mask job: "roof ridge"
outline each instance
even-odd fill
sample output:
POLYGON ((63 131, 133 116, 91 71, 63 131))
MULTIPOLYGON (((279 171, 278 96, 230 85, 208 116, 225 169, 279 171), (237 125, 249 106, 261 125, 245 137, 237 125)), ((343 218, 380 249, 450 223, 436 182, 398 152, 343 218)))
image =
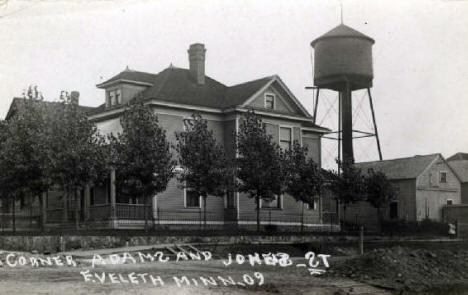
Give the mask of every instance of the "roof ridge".
POLYGON ((405 157, 399 158, 389 159, 383 160, 367 161, 355 163, 356 164, 362 164, 380 162, 388 162, 393 161, 410 159, 417 158, 427 157, 441 155, 441 153, 431 153, 433 154, 421 155, 417 155, 405 157))
POLYGON ((244 82, 229 86, 226 87, 228 88, 235 87, 243 85, 254 82, 257 82, 264 79, 273 79, 278 75, 274 74, 276 75, 272 75, 266 76, 252 80, 251 80, 244 82))

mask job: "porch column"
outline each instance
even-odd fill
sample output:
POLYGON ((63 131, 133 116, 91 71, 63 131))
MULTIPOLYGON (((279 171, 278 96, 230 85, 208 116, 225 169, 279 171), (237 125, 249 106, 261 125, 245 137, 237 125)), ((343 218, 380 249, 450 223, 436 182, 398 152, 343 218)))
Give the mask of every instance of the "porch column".
POLYGON ((116 169, 112 168, 110 176, 110 195, 111 213, 111 219, 116 219, 116 188, 115 183, 116 175, 115 170, 116 169))
POLYGON ((47 222, 47 197, 48 193, 47 192, 43 192, 42 194, 41 203, 41 221, 42 227, 44 230, 47 222))
POLYGON ((62 222, 67 223, 68 221, 68 192, 65 192, 64 196, 62 200, 62 204, 63 212, 62 222))
POLYGON ((83 210, 84 214, 84 219, 85 221, 89 220, 89 216, 90 198, 90 185, 86 184, 84 190, 84 206, 83 210))

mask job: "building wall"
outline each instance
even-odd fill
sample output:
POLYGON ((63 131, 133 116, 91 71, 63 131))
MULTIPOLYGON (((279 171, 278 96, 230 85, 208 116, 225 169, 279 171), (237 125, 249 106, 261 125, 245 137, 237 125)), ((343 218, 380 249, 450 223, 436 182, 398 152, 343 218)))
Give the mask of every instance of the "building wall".
POLYGON ((468 204, 468 182, 464 182, 466 183, 461 183, 461 203, 464 204, 468 204))
MULTIPOLYGON (((395 187, 397 193, 398 211, 398 219, 401 219, 409 221, 416 221, 416 179, 407 179, 405 180, 392 180, 392 183, 395 187)), ((390 208, 383 211, 383 216, 385 220, 390 220, 390 208)))
MULTIPOLYGON (((395 219, 400 219, 410 221, 414 221, 416 220, 415 183, 415 179, 408 179, 404 180, 390 180, 395 187, 397 193, 395 201, 398 203, 398 217, 395 219)), ((350 224, 364 225, 367 229, 376 230, 378 229, 378 210, 367 202, 358 202, 353 204, 349 204, 346 208, 346 212, 344 212, 344 206, 341 206, 341 212, 343 212, 343 219, 350 224)), ((381 209, 382 218, 385 220, 391 220, 390 215, 390 206, 381 209)))
POLYGON ((265 108, 265 95, 268 94, 274 94, 275 96, 275 110, 281 112, 293 114, 296 110, 296 108, 289 103, 288 102, 289 98, 276 87, 272 85, 271 86, 266 89, 266 90, 261 92, 250 104, 250 106, 252 106, 256 108, 265 108))
POLYGON ((422 220, 426 218, 440 221, 442 218, 442 207, 447 204, 447 200, 451 199, 454 204, 461 204, 461 183, 444 160, 439 157, 436 161, 417 178, 416 195, 417 220, 422 220), (447 173, 447 183, 440 183, 440 172, 443 171, 447 173))

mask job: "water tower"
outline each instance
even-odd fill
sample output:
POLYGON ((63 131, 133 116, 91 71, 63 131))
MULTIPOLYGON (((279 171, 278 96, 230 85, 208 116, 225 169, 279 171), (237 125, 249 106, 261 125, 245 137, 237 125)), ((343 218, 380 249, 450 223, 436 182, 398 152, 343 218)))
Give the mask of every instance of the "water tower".
POLYGON ((314 90, 316 88, 314 106, 314 120, 316 120, 321 89, 328 89, 338 92, 338 130, 334 130, 332 133, 338 136, 336 138, 328 137, 338 140, 338 159, 345 161, 354 161, 353 140, 358 138, 375 136, 380 160, 382 160, 380 145, 370 89, 372 85, 373 76, 372 47, 375 41, 371 38, 345 25, 341 24, 340 25, 323 35, 312 41, 311 45, 314 50, 314 90), (365 89, 369 98, 369 104, 372 114, 373 128, 372 132, 366 132, 358 130, 353 130, 353 111, 352 107, 353 103, 352 95, 353 91, 365 89))

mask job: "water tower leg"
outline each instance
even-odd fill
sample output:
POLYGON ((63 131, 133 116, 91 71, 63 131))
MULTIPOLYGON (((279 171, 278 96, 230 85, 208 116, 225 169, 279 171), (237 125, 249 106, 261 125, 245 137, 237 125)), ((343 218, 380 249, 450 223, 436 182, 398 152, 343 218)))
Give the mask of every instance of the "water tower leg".
POLYGON ((319 97, 320 88, 317 88, 315 100, 314 105, 314 109, 313 122, 316 123, 317 111, 318 107, 319 97))
POLYGON ((343 132, 342 139, 342 145, 343 161, 349 163, 354 163, 353 143, 352 126, 352 96, 351 87, 348 81, 344 90, 341 95, 342 101, 342 128, 343 132))
POLYGON ((372 116, 373 123, 374 127, 374 132, 376 139, 379 156, 380 161, 382 161, 383 160, 380 143, 377 126, 376 124, 375 113, 374 111, 372 98, 370 88, 367 88, 367 89, 369 100, 372 116))

